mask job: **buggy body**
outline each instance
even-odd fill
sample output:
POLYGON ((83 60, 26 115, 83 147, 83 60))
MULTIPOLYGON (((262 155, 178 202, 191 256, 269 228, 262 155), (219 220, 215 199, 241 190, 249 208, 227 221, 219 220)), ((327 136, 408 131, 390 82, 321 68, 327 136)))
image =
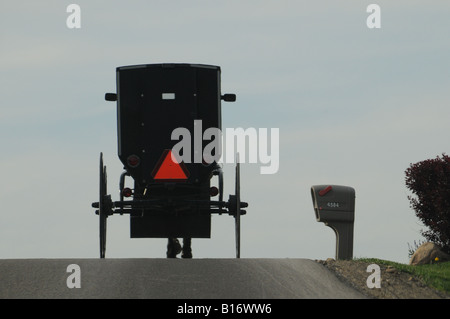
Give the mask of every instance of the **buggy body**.
MULTIPOLYGON (((104 259, 106 246, 106 218, 114 214, 130 214, 130 238, 211 238, 211 213, 226 213, 236 218, 236 245, 238 258, 240 247, 240 215, 245 213, 246 203, 240 201, 239 163, 236 164, 236 194, 229 197, 228 201, 223 201, 223 175, 221 167, 217 162, 203 159, 203 149, 212 141, 203 139, 205 131, 212 129, 221 130, 221 101, 235 101, 235 94, 221 94, 221 70, 219 66, 196 64, 167 63, 125 66, 116 68, 116 93, 106 93, 105 100, 117 102, 118 156, 124 167, 119 183, 119 201, 112 201, 111 196, 107 194, 106 167, 103 163, 103 155, 100 156, 100 200, 92 205, 100 217, 100 257, 104 259), (189 139, 183 135, 183 150, 174 151, 181 138, 173 134, 178 129, 187 132, 189 139), (219 180, 218 187, 211 187, 211 180, 215 175, 219 180), (132 179, 133 188, 124 187, 128 178, 132 179), (218 200, 212 200, 213 196, 218 196, 218 200)), ((215 141, 214 158, 220 158, 221 144, 220 139, 215 141)))

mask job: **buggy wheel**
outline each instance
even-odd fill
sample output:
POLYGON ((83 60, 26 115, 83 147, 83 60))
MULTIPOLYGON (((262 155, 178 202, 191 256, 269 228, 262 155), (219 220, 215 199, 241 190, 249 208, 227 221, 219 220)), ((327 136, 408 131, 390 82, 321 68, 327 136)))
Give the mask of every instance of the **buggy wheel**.
POLYGON ((103 155, 101 152, 100 157, 100 170, 99 205, 99 228, 100 250, 100 258, 105 258, 106 244, 106 240, 107 218, 108 214, 107 191, 107 183, 106 166, 103 165, 103 155))
POLYGON ((236 258, 240 258, 240 171, 239 154, 237 154, 236 159, 236 171, 235 175, 236 181, 235 188, 236 204, 235 225, 235 230, 236 252, 236 258))

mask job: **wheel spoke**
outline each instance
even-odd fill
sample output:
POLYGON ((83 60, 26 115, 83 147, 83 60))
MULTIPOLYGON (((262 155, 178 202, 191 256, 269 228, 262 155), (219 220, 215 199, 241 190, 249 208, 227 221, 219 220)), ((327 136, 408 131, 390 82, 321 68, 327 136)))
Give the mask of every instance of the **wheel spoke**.
POLYGON ((236 206, 235 225, 236 247, 236 258, 240 258, 240 171, 239 154, 237 154, 236 157, 236 183, 235 187, 236 201, 236 206))
POLYGON ((107 215, 107 209, 105 201, 107 192, 107 183, 106 166, 103 165, 103 155, 101 152, 100 157, 100 170, 99 200, 99 229, 100 251, 100 258, 105 258, 106 244, 107 215))

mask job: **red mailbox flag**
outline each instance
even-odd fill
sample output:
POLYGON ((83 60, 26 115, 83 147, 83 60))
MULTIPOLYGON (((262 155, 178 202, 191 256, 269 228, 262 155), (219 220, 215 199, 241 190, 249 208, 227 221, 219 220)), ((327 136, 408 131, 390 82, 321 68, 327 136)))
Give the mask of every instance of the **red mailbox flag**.
POLYGON ((326 188, 319 191, 319 196, 323 196, 327 194, 328 192, 332 190, 332 186, 331 185, 327 187, 326 188))
POLYGON ((165 181, 184 181, 188 179, 189 173, 183 161, 179 162, 177 160, 170 150, 166 149, 157 163, 152 173, 154 180, 165 181))

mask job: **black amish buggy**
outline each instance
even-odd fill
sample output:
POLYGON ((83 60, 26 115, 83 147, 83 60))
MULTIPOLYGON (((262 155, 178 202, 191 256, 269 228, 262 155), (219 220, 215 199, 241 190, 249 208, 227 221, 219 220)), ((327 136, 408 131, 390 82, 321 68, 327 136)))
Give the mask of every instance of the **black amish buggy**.
MULTIPOLYGON (((240 216, 247 212, 242 209, 249 205, 240 199, 240 170, 238 156, 236 155, 235 195, 230 195, 227 201, 223 201, 223 175, 221 167, 216 161, 183 161, 173 153, 173 147, 179 142, 172 139, 172 132, 178 128, 186 128, 194 137, 196 123, 201 120, 201 135, 209 128, 221 129, 221 100, 232 102, 237 98, 234 94, 221 94, 221 70, 219 66, 192 64, 149 64, 119 67, 116 69, 117 93, 106 93, 105 97, 106 101, 117 101, 118 156, 125 168, 119 180, 120 201, 113 201, 107 190, 107 176, 102 153, 100 153, 100 179, 99 202, 91 203, 99 216, 100 250, 100 258, 105 258, 107 218, 114 214, 130 214, 130 238, 168 238, 170 247, 171 241, 181 237, 189 242, 191 238, 211 238, 211 214, 227 214, 235 217, 236 257, 240 259, 240 216), (125 186, 126 177, 133 178, 134 189, 125 186), (218 187, 211 186, 212 177, 218 177, 218 187), (211 200, 217 195, 218 200, 211 200)), ((192 148, 198 147, 191 138, 192 148)), ((209 141, 202 141, 202 149, 209 141)))

